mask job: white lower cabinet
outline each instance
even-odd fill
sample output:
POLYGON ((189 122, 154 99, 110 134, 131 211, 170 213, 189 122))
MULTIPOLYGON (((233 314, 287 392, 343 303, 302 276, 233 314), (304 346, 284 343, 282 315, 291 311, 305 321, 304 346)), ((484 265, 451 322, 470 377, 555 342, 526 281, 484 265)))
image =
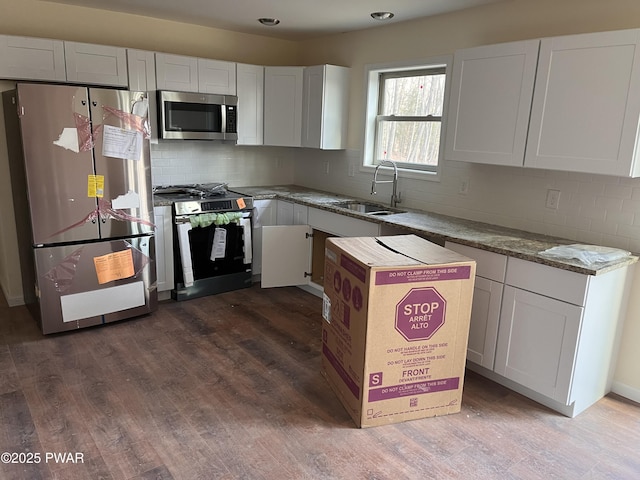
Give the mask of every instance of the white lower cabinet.
POLYGON ((170 298, 170 290, 174 289, 173 236, 173 230, 171 208, 170 206, 159 206, 154 208, 154 215, 156 227, 155 235, 156 251, 157 291, 158 291, 160 300, 162 300, 170 298), (164 299, 160 293, 167 292, 164 299))
POLYGON ((467 351, 467 360, 488 369, 493 369, 496 349, 497 338, 507 261, 507 256, 449 242, 446 242, 444 247, 476 260, 476 276, 467 351))
POLYGON ((447 242, 446 247, 475 259, 478 263, 469 339, 467 367, 565 415, 573 417, 600 399, 610 391, 614 364, 629 295, 631 267, 620 268, 600 275, 585 275, 540 264, 447 242), (488 264, 495 269, 491 272, 486 271, 487 255, 496 257, 488 264), (504 281, 499 280, 500 270, 504 271, 504 281), (506 263, 500 263, 498 257, 502 257, 506 263))
POLYGON ((327 237, 334 236, 378 236, 381 228, 378 223, 366 221, 295 203, 278 201, 278 226, 262 227, 262 267, 261 284, 263 288, 282 286, 300 286, 314 294, 321 295, 323 288, 324 266, 324 244, 327 237), (286 218, 290 219, 291 224, 285 226, 281 217, 281 212, 290 212, 286 218), (301 222, 306 218, 305 224, 292 224, 296 222, 301 222))
POLYGON ((268 199, 263 200, 254 200, 253 223, 253 252, 252 275, 260 275, 262 271, 262 227, 276 225, 277 219, 277 208, 278 200, 268 199))

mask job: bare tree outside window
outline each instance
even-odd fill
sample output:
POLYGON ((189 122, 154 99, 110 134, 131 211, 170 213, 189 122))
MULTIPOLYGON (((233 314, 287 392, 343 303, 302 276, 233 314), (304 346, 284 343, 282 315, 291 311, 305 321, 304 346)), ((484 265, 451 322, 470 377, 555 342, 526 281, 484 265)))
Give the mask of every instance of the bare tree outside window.
POLYGON ((416 71, 390 72, 380 74, 380 95, 378 105, 378 114, 376 118, 376 150, 375 157, 376 163, 384 159, 392 160, 409 168, 416 169, 430 170, 437 167, 440 147, 441 127, 445 90, 446 75, 441 67, 416 71))

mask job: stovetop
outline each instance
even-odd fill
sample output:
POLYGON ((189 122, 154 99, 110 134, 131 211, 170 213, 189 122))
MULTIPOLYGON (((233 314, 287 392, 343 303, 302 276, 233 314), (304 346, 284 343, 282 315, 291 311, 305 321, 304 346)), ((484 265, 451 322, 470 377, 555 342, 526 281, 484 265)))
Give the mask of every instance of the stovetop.
POLYGON ((238 194, 234 192, 229 192, 226 188, 226 184, 201 184, 197 185, 186 185, 155 187, 154 194, 171 201, 176 215, 185 215, 206 213, 248 210, 253 209, 253 197, 238 194))

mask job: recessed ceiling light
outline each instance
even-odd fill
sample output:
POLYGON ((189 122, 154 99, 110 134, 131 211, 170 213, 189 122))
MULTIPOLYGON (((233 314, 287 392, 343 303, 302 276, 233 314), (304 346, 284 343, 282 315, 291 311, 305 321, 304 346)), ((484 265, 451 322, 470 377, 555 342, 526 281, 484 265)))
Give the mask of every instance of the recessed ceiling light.
POLYGON ((281 20, 274 18, 266 18, 262 17, 264 18, 259 18, 258 21, 262 24, 266 26, 275 26, 279 24, 281 20))
POLYGON ((390 12, 373 12, 372 14, 371 12, 371 17, 377 20, 388 20, 394 17, 394 14, 390 12))

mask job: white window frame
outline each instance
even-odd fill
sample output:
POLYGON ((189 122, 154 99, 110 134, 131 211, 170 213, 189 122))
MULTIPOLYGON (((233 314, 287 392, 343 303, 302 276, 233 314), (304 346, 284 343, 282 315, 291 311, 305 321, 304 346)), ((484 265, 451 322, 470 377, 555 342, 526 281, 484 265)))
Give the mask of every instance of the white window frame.
MULTIPOLYGON (((441 175, 446 133, 446 118, 449 95, 453 56, 448 55, 427 58, 427 59, 365 65, 365 80, 366 92, 365 115, 365 128, 362 165, 361 171, 372 171, 376 168, 375 157, 376 147, 375 143, 378 109, 380 98, 380 77, 382 73, 393 72, 406 72, 414 70, 418 71, 433 68, 444 68, 446 76, 440 139, 438 165, 435 170, 410 169, 403 166, 398 168, 400 177, 417 178, 425 180, 439 181, 441 175)), ((383 165, 381 168, 390 168, 383 165)))

